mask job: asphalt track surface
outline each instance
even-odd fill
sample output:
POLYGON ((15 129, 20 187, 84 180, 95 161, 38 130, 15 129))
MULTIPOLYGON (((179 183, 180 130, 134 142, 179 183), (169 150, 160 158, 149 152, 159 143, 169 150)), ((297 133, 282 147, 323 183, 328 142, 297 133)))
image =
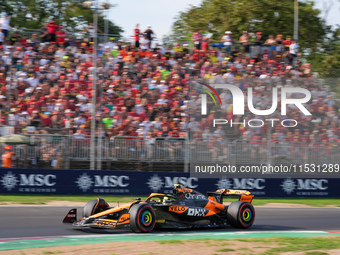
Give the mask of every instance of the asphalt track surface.
MULTIPOLYGON (((14 206, 9 206, 5 207, 0 207, 0 238, 44 237, 54 236, 91 235, 100 235, 112 233, 131 234, 130 230, 112 230, 92 229, 74 228, 70 225, 62 224, 62 219, 72 207, 33 206, 18 207, 14 206)), ((317 230, 326 231, 340 231, 340 208, 326 208, 306 207, 302 208, 266 207, 256 207, 256 217, 254 225, 246 231, 252 232, 265 231, 313 231, 317 230)), ((218 232, 241 231, 232 228, 222 229, 203 229, 198 231, 211 231, 218 232)), ((78 218, 81 217, 81 207, 76 207, 78 210, 78 218)), ((196 230, 184 230, 189 233, 198 232, 196 230)), ((163 231, 159 230, 156 232, 160 233, 163 231)))

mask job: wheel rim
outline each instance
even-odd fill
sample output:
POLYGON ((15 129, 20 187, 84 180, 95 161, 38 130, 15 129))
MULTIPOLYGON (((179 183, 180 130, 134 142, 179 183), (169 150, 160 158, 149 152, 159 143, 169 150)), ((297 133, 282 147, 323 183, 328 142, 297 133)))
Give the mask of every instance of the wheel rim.
POLYGON ((147 210, 143 212, 142 217, 142 224, 146 227, 150 226, 152 224, 153 220, 152 213, 148 210, 147 210))
POLYGON ((250 208, 245 208, 242 213, 242 219, 245 223, 249 223, 252 219, 252 212, 250 208))

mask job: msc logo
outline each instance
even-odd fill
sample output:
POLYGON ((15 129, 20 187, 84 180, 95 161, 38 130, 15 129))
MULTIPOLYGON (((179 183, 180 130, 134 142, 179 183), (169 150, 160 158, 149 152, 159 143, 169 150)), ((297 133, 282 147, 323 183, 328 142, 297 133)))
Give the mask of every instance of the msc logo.
POLYGON ((297 179, 295 180, 288 178, 282 182, 281 186, 283 190, 284 191, 288 194, 292 193, 296 190, 306 190, 308 191, 313 190, 311 191, 320 190, 327 190, 329 186, 325 185, 328 184, 328 180, 324 179, 297 179))
POLYGON ((188 213, 187 215, 190 216, 205 216, 207 214, 208 210, 201 208, 189 208, 188 213))
POLYGON ((19 180, 16 175, 11 172, 9 172, 3 176, 1 180, 3 187, 9 191, 10 191, 16 187, 17 185, 22 186, 27 186, 38 187, 45 186, 49 187, 57 185, 56 184, 55 179, 56 181, 56 175, 49 174, 45 175, 41 174, 19 174, 19 180))
POLYGON ((230 179, 224 178, 218 180, 217 184, 214 184, 220 189, 255 189, 260 190, 265 188, 265 179, 260 178, 256 179, 252 178, 241 178, 243 179, 235 178, 230 179))
POLYGON ((106 175, 102 176, 98 175, 91 176, 86 173, 83 173, 82 175, 78 177, 76 182, 79 188, 83 190, 85 192, 93 186, 96 187, 106 187, 104 188, 111 187, 125 187, 129 186, 129 176, 123 176, 125 175, 120 176, 112 175, 106 175), (94 176, 94 180, 93 182, 93 178, 94 176))
POLYGON ((173 188, 175 183, 176 184, 181 184, 185 187, 192 189, 197 187, 198 185, 194 183, 197 182, 199 178, 191 177, 174 177, 166 176, 163 178, 155 174, 156 175, 151 176, 146 183, 153 192, 157 192, 163 188, 173 188))
POLYGON ((129 176, 125 176, 105 175, 106 176, 95 175, 95 187, 125 187, 129 186, 129 183, 127 181, 129 180, 129 176))
POLYGON ((55 175, 47 174, 49 175, 35 174, 26 175, 24 174, 20 174, 20 186, 53 186, 57 183, 52 180, 56 180, 56 176, 55 175))

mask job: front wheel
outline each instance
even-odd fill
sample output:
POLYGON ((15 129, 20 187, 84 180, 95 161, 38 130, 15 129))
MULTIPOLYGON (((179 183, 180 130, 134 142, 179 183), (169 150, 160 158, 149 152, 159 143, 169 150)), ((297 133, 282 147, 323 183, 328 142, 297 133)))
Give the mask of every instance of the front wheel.
POLYGON ((149 205, 145 203, 141 203, 143 204, 137 204, 131 207, 130 212, 130 227, 134 232, 139 233, 143 232, 146 233, 152 231, 156 223, 156 216, 153 208, 149 205))
POLYGON ((99 198, 92 200, 88 202, 85 206, 83 211, 83 215, 84 217, 88 217, 92 215, 100 212, 109 208, 109 206, 106 201, 102 198, 99 198))
POLYGON ((240 228, 245 229, 250 227, 253 223, 255 219, 255 211, 253 206, 251 203, 242 201, 237 201, 232 203, 231 203, 227 211, 227 220, 230 225, 235 228, 240 228))

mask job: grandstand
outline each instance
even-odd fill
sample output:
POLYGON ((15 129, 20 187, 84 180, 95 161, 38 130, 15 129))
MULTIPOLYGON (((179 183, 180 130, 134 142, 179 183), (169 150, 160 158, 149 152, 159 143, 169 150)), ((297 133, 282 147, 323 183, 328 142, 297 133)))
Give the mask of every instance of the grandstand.
MULTIPOLYGON (((182 171, 189 162, 189 157, 194 157, 203 161, 217 161, 235 163, 283 163, 287 162, 302 163, 335 163, 340 154, 339 102, 318 77, 309 64, 302 61, 302 55, 298 53, 294 60, 284 49, 273 54, 268 45, 263 45, 260 50, 253 45, 247 54, 242 45, 234 44, 227 54, 224 45, 217 42, 211 42, 207 50, 196 49, 192 44, 183 41, 174 43, 155 44, 151 50, 136 49, 130 42, 119 41, 115 42, 100 40, 97 51, 97 89, 96 122, 103 126, 101 146, 97 146, 103 169, 130 169, 182 171), (232 115, 232 96, 227 90, 217 89, 222 101, 222 106, 215 106, 213 100, 208 100, 209 114, 200 116, 200 96, 204 93, 202 83, 209 84, 213 87, 217 84, 233 84, 245 91, 251 86, 254 91, 254 106, 264 110, 271 106, 271 87, 299 87, 308 89, 312 94, 312 98, 306 105, 312 116, 304 116, 295 107, 288 110, 287 119, 299 119, 298 126, 286 129, 281 126, 253 128, 242 125, 212 128, 212 120, 218 118, 233 120, 240 122, 253 117, 247 109, 243 117, 232 115)), ((90 158, 91 114, 92 106, 93 64, 92 60, 93 44, 88 38, 81 39, 70 36, 59 42, 41 42, 36 35, 19 36, 15 42, 9 40, 0 47, 0 94, 1 124, 14 127, 15 133, 30 137, 30 144, 16 144, 13 151, 18 155, 16 166, 28 168, 47 168, 88 169, 90 158)), ((270 117, 282 119, 276 112, 270 117)), ((292 99, 299 94, 291 94, 292 99)))

